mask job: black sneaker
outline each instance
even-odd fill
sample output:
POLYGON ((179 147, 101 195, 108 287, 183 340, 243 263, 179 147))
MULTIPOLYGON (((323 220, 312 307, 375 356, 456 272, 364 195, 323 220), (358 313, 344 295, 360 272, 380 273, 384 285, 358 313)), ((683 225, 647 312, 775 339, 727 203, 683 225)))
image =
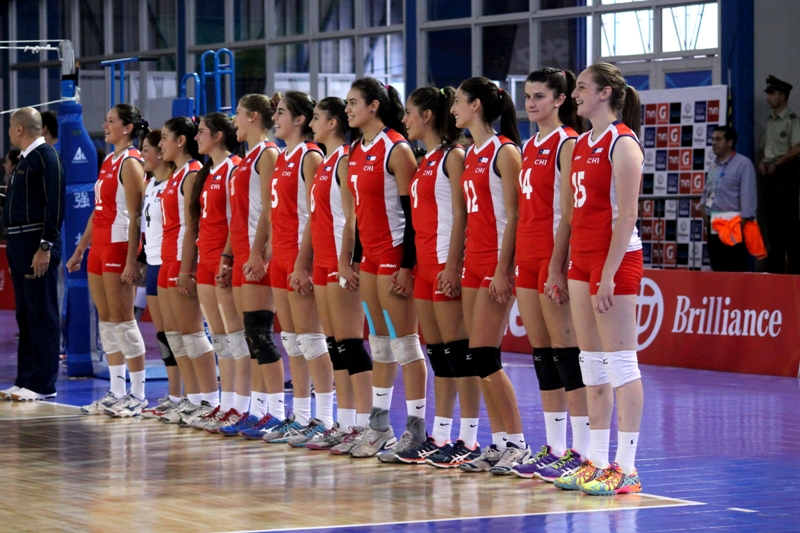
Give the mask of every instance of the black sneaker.
POLYGON ((446 445, 439 452, 434 454, 427 458, 426 463, 437 468, 454 468, 474 460, 481 456, 481 448, 477 444, 474 450, 468 448, 463 441, 459 439, 455 443, 446 445))
POLYGON ((433 438, 429 436, 426 441, 415 448, 402 452, 396 453, 396 457, 400 462, 408 464, 424 464, 429 457, 441 451, 444 447, 437 446, 433 438))

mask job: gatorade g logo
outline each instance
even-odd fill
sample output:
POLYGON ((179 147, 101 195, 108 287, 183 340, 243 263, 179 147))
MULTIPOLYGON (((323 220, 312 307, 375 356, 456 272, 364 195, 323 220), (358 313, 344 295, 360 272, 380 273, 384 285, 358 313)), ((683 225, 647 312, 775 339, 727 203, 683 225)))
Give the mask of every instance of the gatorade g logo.
POLYGON ((664 303, 662 294, 659 287, 652 279, 644 277, 640 285, 640 289, 637 299, 637 350, 641 351, 647 348, 655 339, 660 329, 663 320, 664 310, 664 303))

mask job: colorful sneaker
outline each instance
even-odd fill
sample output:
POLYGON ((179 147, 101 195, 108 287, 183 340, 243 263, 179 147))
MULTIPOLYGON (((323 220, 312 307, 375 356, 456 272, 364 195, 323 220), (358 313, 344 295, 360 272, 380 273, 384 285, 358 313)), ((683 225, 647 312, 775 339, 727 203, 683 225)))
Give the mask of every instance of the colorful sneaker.
POLYGON ((533 479, 540 470, 558 461, 561 458, 553 454, 549 445, 544 445, 539 452, 532 456, 526 461, 513 467, 511 473, 518 477, 526 479, 533 479))
POLYGON ((453 444, 448 444, 442 448, 439 452, 435 453, 427 458, 426 463, 434 467, 447 469, 451 468, 455 468, 461 465, 474 460, 481 456, 481 447, 476 444, 475 450, 467 448, 463 440, 458 440, 453 444))
POLYGON ((554 480, 554 485, 559 488, 566 490, 580 490, 584 484, 598 477, 602 474, 601 470, 593 465, 590 460, 584 460, 575 472, 565 475, 554 480))
POLYGON ((217 407, 212 407, 210 403, 204 400, 202 400, 200 405, 196 407, 193 411, 185 411, 178 424, 181 428, 196 427, 192 424, 197 424, 198 421, 210 420, 210 418, 214 416, 213 411, 220 409, 217 407))
POLYGON ((81 413, 91 415, 100 414, 104 414, 106 410, 113 406, 121 398, 117 398, 110 390, 104 396, 88 405, 81 407, 81 413))
POLYGON ((583 484, 580 489, 587 494, 605 496, 610 495, 634 493, 638 493, 642 491, 641 483, 637 470, 630 474, 626 474, 622 472, 617 463, 611 462, 608 468, 604 469, 600 475, 594 479, 583 484))
POLYGON ((574 473, 580 466, 583 460, 578 452, 571 449, 567 449, 564 455, 556 462, 551 464, 536 472, 536 477, 544 481, 552 483, 560 477, 574 473))
POLYGON ((245 413, 242 418, 235 422, 230 418, 227 423, 218 429, 217 434, 227 437, 236 436, 240 436, 240 432, 251 428, 258 424, 261 419, 257 416, 245 413))
POLYGON ((233 408, 231 408, 223 414, 221 412, 217 414, 217 416, 206 424, 203 429, 209 433, 216 434, 222 426, 237 422, 244 417, 248 415, 240 413, 233 408))
POLYGON ((324 434, 326 430, 321 421, 313 417, 302 433, 292 437, 287 441, 290 446, 301 448, 306 447, 307 443, 314 437, 324 434))
POLYGON ((530 447, 526 445, 525 448, 520 448, 516 445, 508 441, 506 450, 505 450, 496 464, 490 468, 490 472, 494 475, 507 475, 511 473, 513 467, 521 464, 529 458, 531 453, 530 447))
POLYGON ((465 472, 475 473, 484 472, 489 472, 494 465, 498 462, 502 454, 502 453, 496 445, 493 444, 484 449, 480 456, 468 462, 463 463, 459 465, 459 469, 465 472))
POLYGON ((387 447, 387 451, 377 455, 378 460, 384 463, 401 463, 396 454, 409 452, 417 448, 426 442, 427 438, 425 430, 425 419, 414 416, 408 416, 405 430, 401 437, 391 448, 387 447))
POLYGON ((128 394, 104 412, 110 416, 123 418, 137 416, 141 413, 143 409, 147 407, 148 403, 146 399, 141 400, 130 394, 128 394))
POLYGON ((161 421, 168 424, 178 424, 185 411, 193 412, 197 407, 188 400, 188 398, 183 398, 174 408, 168 411, 158 419, 161 421))
POLYGON ((268 414, 262 417, 254 426, 239 431, 240 436, 248 440, 261 440, 267 434, 282 423, 282 421, 268 414))
POLYGON ((296 421, 294 413, 270 431, 265 434, 261 439, 265 442, 275 444, 280 444, 287 443, 291 437, 300 435, 305 431, 308 426, 303 426, 296 421))
POLYGON ((366 433, 366 428, 359 426, 353 426, 350 432, 345 435, 342 439, 342 442, 337 445, 333 446, 330 450, 333 455, 349 455, 353 448, 360 443, 366 433))
POLYGON ((396 452, 396 459, 400 462, 408 464, 425 464, 429 457, 437 453, 441 452, 444 447, 439 447, 435 442, 434 438, 429 436, 425 442, 410 450, 402 452, 396 452))
POLYGON ((341 430, 337 421, 331 428, 311 438, 305 445, 306 449, 313 450, 328 450, 340 444, 348 433, 341 430))
POLYGON ((158 399, 157 404, 154 406, 143 409, 141 414, 142 418, 151 419, 158 418, 166 412, 176 406, 178 402, 173 402, 168 396, 158 399))

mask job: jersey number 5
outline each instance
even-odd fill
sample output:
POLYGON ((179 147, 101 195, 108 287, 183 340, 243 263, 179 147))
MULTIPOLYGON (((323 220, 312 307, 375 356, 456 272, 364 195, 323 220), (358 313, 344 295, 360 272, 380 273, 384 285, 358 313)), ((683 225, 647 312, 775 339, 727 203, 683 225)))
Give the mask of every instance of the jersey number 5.
POLYGON ((271 201, 271 206, 273 209, 277 207, 278 203, 278 194, 276 190, 277 182, 278 184, 278 180, 277 178, 272 180, 271 201))
POLYGON ((578 208, 582 207, 586 200, 586 189, 582 182, 583 182, 585 175, 585 171, 572 172, 571 181, 574 193, 574 200, 573 207, 578 208))

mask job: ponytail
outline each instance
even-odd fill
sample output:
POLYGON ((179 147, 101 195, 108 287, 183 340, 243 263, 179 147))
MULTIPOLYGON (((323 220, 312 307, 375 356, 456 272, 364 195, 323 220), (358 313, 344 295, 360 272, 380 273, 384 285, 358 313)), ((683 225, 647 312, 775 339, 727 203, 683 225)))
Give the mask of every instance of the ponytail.
POLYGON ((544 83, 549 89, 553 91, 553 96, 557 99, 561 94, 565 94, 565 101, 560 106, 558 112, 558 116, 561 123, 573 129, 579 133, 583 133, 586 129, 586 125, 584 120, 577 115, 577 107, 571 95, 575 88, 576 84, 576 77, 574 73, 569 70, 562 70, 550 67, 545 67, 530 73, 526 80, 526 83, 532 83, 537 82, 544 83))
POLYGON ((500 133, 512 140, 516 144, 520 146, 521 142, 516 115, 516 108, 512 99, 508 92, 499 87, 492 81, 484 77, 474 77, 464 81, 460 86, 461 91, 467 95, 469 103, 479 98, 481 105, 483 122, 490 125, 500 118, 500 133))
POLYGON ((384 85, 374 78, 364 77, 356 80, 352 83, 351 88, 358 90, 367 105, 377 100, 379 104, 378 111, 378 118, 388 127, 396 131, 407 138, 407 132, 402 120, 404 112, 404 108, 403 103, 397 90, 393 87, 389 85, 384 85))
POLYGON ((622 122, 638 135, 641 127, 641 105, 638 93, 633 87, 628 86, 619 69, 613 65, 601 62, 589 66, 586 70, 590 72, 593 80, 599 89, 606 87, 611 88, 611 96, 609 100, 609 104, 612 110, 622 122))
MULTIPOLYGON (((455 117, 450 111, 455 97, 455 89, 449 86, 441 89, 433 87, 424 87, 414 90, 408 98, 418 108, 420 113, 430 110, 433 118, 433 125, 439 136, 443 146, 450 147, 459 141, 462 135, 463 131, 456 126, 455 117)), ((432 150, 432 147, 425 147, 432 150)))

